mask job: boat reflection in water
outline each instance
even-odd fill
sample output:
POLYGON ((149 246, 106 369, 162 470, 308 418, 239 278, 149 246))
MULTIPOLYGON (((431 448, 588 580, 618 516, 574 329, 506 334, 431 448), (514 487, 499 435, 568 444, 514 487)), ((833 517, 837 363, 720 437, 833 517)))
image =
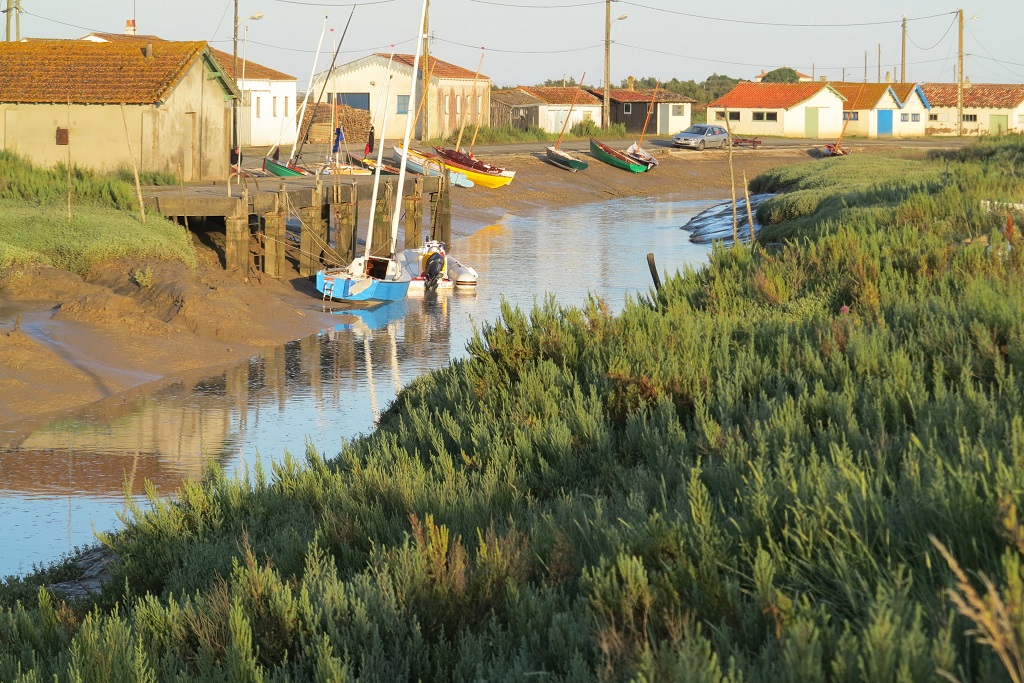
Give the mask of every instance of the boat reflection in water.
POLYGON ((447 366, 454 357, 463 357, 475 329, 498 319, 502 299, 527 311, 553 292, 559 304, 578 306, 591 294, 604 298, 612 312, 621 310, 628 294, 649 292, 652 284, 645 254, 655 252, 662 273, 706 261, 710 246, 693 244, 679 226, 714 202, 656 202, 641 198, 562 209, 540 209, 529 215, 512 216, 455 243, 453 251, 482 274, 478 287, 405 299, 370 308, 347 304, 330 330, 283 345, 210 377, 181 380, 154 391, 150 386, 102 401, 75 415, 5 442, 0 434, 0 547, 17 551, 0 553, 0 575, 27 572, 35 563, 52 561, 76 546, 94 543, 94 530, 118 529, 126 481, 131 495, 141 496, 147 479, 162 493, 173 493, 183 479, 196 479, 211 460, 230 473, 260 466, 266 471, 288 451, 300 458, 307 442, 328 458, 338 454, 344 441, 369 431, 400 388, 429 371, 447 366))

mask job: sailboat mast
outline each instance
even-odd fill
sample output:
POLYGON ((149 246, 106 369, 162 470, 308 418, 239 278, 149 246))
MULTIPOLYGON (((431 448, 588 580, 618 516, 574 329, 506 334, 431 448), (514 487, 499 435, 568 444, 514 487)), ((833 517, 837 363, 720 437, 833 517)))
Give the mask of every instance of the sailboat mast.
MULTIPOLYGON (((406 124, 403 139, 403 149, 396 195, 396 206, 392 216, 392 227, 390 251, 393 257, 396 241, 400 211, 399 207, 403 197, 404 184, 413 119, 406 113, 406 124)), ((423 0, 418 26, 418 34, 417 47, 414 58, 410 80, 410 101, 414 101, 418 71, 424 36, 423 32, 428 0, 423 0)))
POLYGON ((567 115, 558 139, 555 145, 555 149, 558 149, 562 138, 567 127, 571 116, 571 113, 577 100, 579 94, 582 88, 582 84, 585 79, 586 72, 584 72, 582 76, 577 90, 570 105, 567 115))
POLYGON ((641 147, 645 133, 655 102, 657 92, 660 85, 660 81, 657 81, 648 109, 641 135, 637 144, 638 149, 641 147))
MULTIPOLYGON (((309 96, 309 92, 313 86, 313 81, 316 71, 316 65, 326 30, 327 26, 328 18, 325 14, 322 30, 315 55, 309 83, 300 108, 298 119, 298 129, 301 130, 305 112, 309 96)), ((295 157, 296 148, 298 145, 299 138, 297 137, 292 146, 288 160, 288 165, 291 166, 295 157)))
MULTIPOLYGON (((460 129, 455 148, 456 151, 460 151, 460 147, 469 108, 468 102, 466 108, 463 112, 462 120, 460 125, 460 129)), ((484 56, 484 49, 481 47, 481 56, 478 64, 478 68, 474 77, 472 88, 472 95, 475 99, 475 90, 478 77, 481 69, 484 56)))
POLYGON ((382 156, 384 145, 383 133, 387 117, 387 105, 392 77, 391 66, 394 54, 394 44, 388 63, 388 81, 378 100, 377 108, 380 108, 380 97, 384 96, 384 110, 382 118, 382 137, 378 146, 377 164, 374 170, 374 180, 369 215, 369 220, 367 232, 367 237, 365 241, 364 264, 368 266, 371 250, 372 237, 382 164, 382 156))

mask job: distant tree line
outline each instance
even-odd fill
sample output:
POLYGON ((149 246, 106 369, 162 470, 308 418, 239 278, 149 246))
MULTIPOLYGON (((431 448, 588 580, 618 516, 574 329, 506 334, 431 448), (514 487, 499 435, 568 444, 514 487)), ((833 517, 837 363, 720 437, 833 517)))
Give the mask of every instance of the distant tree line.
MULTIPOLYGON (((745 79, 733 78, 725 75, 713 74, 702 82, 691 80, 684 81, 674 78, 669 81, 661 82, 659 88, 692 98, 699 104, 706 104, 728 93, 736 84, 745 79)), ((547 79, 538 86, 573 87, 577 85, 575 78, 570 76, 565 78, 553 79, 547 79)), ((653 89, 660 81, 655 77, 634 78, 634 89, 653 89)), ((628 79, 623 79, 618 87, 628 87, 628 79)))

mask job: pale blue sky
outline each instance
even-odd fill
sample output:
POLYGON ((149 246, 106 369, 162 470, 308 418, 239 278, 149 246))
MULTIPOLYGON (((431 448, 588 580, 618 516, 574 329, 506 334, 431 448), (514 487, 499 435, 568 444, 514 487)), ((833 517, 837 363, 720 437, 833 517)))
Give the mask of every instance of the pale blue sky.
MULTIPOLYGON (((864 80, 866 52, 868 81, 877 81, 880 43, 883 79, 887 70, 899 76, 901 16, 908 17, 907 79, 914 81, 954 81, 957 50, 956 5, 944 6, 933 0, 863 0, 859 3, 734 1, 730 3, 684 3, 677 0, 617 0, 612 3, 612 19, 626 13, 626 20, 612 22, 611 84, 630 76, 702 80, 713 73, 751 79, 763 69, 790 66, 810 75, 855 81, 864 80)), ((429 21, 433 55, 475 71, 484 47, 483 73, 499 85, 531 84, 564 76, 579 78, 585 70, 587 84, 600 85, 603 79, 605 7, 604 0, 431 0, 429 21)), ((206 40, 226 52, 232 52, 233 0, 22 0, 21 33, 26 37, 77 38, 93 30, 123 33, 126 19, 135 15, 139 32, 176 40, 206 40)), ((238 0, 240 20, 263 11, 263 20, 249 22, 246 58, 296 76, 302 89, 308 81, 316 45, 325 15, 339 40, 352 6, 333 0, 238 0)), ((1024 23, 1024 3, 1020 0, 983 0, 965 6, 965 75, 975 82, 1024 83, 1024 51, 1018 34, 1024 23)), ((421 0, 366 0, 357 6, 337 63, 349 62, 372 52, 387 52, 393 42, 399 52, 413 53, 421 0)), ((317 72, 330 65, 330 37, 317 64, 317 72)), ((243 32, 240 28, 238 53, 241 59, 243 32)))

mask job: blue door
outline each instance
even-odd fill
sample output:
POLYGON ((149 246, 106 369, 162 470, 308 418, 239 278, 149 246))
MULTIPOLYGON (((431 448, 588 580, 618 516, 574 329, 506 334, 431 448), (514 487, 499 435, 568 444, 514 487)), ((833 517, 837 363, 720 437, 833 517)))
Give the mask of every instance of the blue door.
POLYGON ((893 110, 878 110, 877 131, 877 136, 892 136, 893 132, 893 110))

